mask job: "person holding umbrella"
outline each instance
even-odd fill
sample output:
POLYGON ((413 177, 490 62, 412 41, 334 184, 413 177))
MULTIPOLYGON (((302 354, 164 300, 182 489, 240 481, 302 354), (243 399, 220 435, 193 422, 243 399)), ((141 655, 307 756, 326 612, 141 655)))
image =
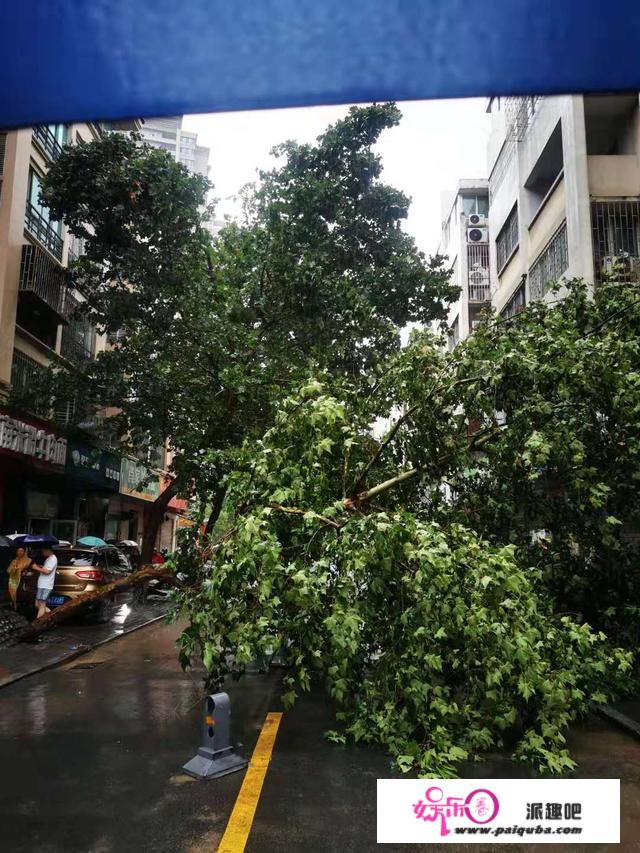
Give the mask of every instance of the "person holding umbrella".
POLYGON ((50 612, 46 605, 46 602, 54 586, 58 560, 49 544, 42 547, 42 553, 45 558, 42 565, 39 565, 34 562, 31 567, 36 571, 40 573, 38 580, 35 603, 37 610, 36 618, 41 618, 45 613, 50 612))
POLYGON ((22 572, 30 568, 33 563, 24 546, 19 545, 16 550, 16 555, 9 565, 7 570, 9 575, 8 586, 9 595, 12 603, 13 609, 17 611, 17 592, 21 578, 22 572))

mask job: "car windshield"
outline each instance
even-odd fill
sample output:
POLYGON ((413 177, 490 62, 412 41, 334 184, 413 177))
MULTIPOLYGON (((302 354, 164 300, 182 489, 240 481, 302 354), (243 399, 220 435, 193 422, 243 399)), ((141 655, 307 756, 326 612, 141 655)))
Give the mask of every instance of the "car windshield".
POLYGON ((57 557, 59 566, 91 566, 96 552, 89 550, 61 549, 61 550, 56 549, 54 553, 57 557))

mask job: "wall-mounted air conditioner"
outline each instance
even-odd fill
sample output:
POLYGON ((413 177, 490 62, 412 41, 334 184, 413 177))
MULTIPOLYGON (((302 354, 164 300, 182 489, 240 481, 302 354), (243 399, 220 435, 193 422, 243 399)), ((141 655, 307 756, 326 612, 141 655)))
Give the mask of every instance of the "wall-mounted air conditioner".
POLYGON ((488 243, 488 229, 485 227, 469 227, 467 230, 467 241, 470 243, 488 243))
POLYGON ((487 218, 484 214, 473 213, 468 216, 468 226, 482 227, 486 226, 487 222, 487 218))

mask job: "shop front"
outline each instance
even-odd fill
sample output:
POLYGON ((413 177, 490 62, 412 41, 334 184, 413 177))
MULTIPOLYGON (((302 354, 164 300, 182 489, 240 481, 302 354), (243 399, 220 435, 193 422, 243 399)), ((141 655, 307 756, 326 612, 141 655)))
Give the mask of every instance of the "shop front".
POLYGON ((68 486, 65 475, 68 450, 67 439, 55 431, 50 424, 30 416, 13 414, 10 410, 0 408, 0 533, 24 532, 41 533, 53 532, 55 536, 68 529, 64 524, 75 519, 75 496, 68 486))
POLYGON ((119 494, 121 470, 121 458, 114 453, 70 438, 68 446, 66 469, 68 485, 75 491, 76 501, 75 528, 68 530, 74 535, 61 537, 73 541, 82 536, 91 535, 106 538, 108 531, 108 509, 110 496, 119 494))
POLYGON ((119 540, 134 540, 141 546, 143 541, 145 507, 156 500, 160 493, 161 486, 160 475, 139 461, 126 457, 122 457, 120 465, 119 494, 109 499, 105 526, 105 538, 119 540))

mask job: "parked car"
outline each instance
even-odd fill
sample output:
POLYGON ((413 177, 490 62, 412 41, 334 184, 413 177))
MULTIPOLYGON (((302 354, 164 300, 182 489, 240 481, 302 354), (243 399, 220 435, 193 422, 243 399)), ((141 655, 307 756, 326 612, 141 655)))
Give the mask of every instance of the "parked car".
POLYGON ((122 540, 108 539, 107 543, 116 547, 127 556, 134 570, 139 568, 141 552, 139 546, 134 540, 122 540))
MULTIPOLYGON (((102 546, 94 548, 75 547, 71 548, 53 548, 58 560, 58 566, 53 590, 47 602, 47 606, 52 609, 65 603, 84 593, 93 591, 124 576, 132 571, 131 563, 123 552, 113 546, 102 546)), ((18 592, 18 605, 29 612, 34 606, 38 572, 33 571, 23 572, 18 592)), ((107 621, 114 598, 89 606, 85 612, 85 617, 98 621, 107 621)))

